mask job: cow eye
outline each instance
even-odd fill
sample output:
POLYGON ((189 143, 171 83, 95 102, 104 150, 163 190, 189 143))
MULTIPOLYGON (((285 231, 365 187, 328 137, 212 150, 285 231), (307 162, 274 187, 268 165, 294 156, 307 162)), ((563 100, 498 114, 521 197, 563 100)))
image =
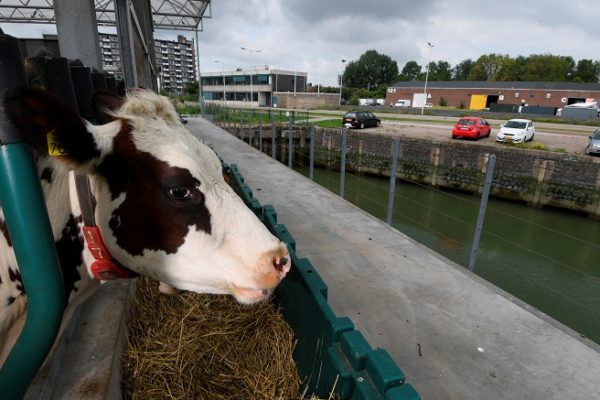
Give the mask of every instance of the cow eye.
POLYGON ((190 198, 191 194, 191 190, 185 186, 176 186, 178 187, 173 187, 168 190, 168 193, 170 197, 176 200, 186 200, 190 198))

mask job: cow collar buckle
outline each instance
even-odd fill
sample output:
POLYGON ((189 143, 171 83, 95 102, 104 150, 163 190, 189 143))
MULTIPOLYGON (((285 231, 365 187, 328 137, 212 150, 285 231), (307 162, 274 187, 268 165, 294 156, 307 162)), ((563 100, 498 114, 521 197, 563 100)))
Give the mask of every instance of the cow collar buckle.
POLYGON ((94 278, 98 280, 112 280, 120 278, 136 278, 138 274, 126 268, 113 258, 103 241, 101 233, 95 222, 94 213, 94 206, 92 201, 88 179, 86 175, 80 174, 76 174, 75 178, 77 193, 80 205, 84 225, 82 229, 87 246, 95 260, 91 265, 90 269, 94 278))

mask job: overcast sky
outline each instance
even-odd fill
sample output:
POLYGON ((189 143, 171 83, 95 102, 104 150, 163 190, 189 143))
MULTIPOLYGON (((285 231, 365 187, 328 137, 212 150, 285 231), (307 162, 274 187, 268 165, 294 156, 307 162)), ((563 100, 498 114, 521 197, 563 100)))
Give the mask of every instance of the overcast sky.
POLYGON ((337 76, 342 70, 341 59, 356 60, 369 48, 385 54, 397 61, 400 71, 407 61, 414 60, 424 67, 428 58, 428 41, 432 43, 431 61, 446 60, 453 66, 466 58, 477 59, 481 54, 500 53, 512 56, 548 53, 573 57, 576 61, 585 57, 600 61, 600 8, 597 0, 420 0, 416 1, 400 0, 214 0, 212 4, 212 18, 204 20, 204 32, 200 33, 201 67, 202 71, 218 71, 222 66, 213 60, 223 60, 226 69, 262 64, 308 72, 308 81, 325 85, 337 85, 337 76), (251 54, 240 50, 240 46, 262 51, 251 54))
MULTIPOLYGON (((223 65, 213 60, 223 61, 225 70, 266 64, 272 67, 307 72, 309 82, 337 86, 337 77, 343 69, 341 59, 356 60, 366 51, 372 49, 389 56, 397 62, 400 71, 407 61, 414 60, 424 67, 428 58, 428 42, 432 42, 431 61, 446 60, 453 66, 467 58, 475 60, 482 54, 499 53, 512 56, 548 53, 573 57, 576 61, 583 58, 600 60, 599 30, 600 10, 597 0, 420 0, 416 1, 400 0, 212 0, 212 17, 204 20, 204 31, 199 34, 201 71, 220 71, 223 65), (242 51, 241 46, 262 51, 253 53, 242 51)), ((177 31, 157 31, 155 36, 167 39, 176 37, 177 31)), ((194 39, 194 33, 178 32, 194 39)), ((33 29, 41 30, 37 24, 33 29)))

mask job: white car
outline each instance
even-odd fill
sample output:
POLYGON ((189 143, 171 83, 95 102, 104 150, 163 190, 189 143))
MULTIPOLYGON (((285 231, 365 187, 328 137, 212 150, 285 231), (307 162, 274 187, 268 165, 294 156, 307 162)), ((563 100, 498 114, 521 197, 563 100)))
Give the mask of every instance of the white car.
POLYGON ((500 129, 496 136, 496 141, 500 142, 521 143, 533 140, 535 132, 535 128, 533 123, 531 120, 523 119, 511 119, 505 124, 500 126, 500 129))

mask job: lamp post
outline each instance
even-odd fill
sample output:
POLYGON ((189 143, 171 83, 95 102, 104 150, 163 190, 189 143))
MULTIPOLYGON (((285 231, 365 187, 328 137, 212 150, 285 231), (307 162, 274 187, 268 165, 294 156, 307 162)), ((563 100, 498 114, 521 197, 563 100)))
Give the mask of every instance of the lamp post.
MULTIPOLYGON (((251 65, 253 61, 253 56, 252 58, 253 53, 258 53, 262 51, 258 49, 252 49, 246 48, 242 46, 243 47, 240 47, 241 50, 250 52, 251 60, 251 65)), ((254 101, 253 100, 253 93, 252 82, 253 78, 252 69, 250 71, 250 102, 254 101)))
MULTIPOLYGON (((342 71, 342 73, 340 76, 340 91, 339 102, 339 106, 341 106, 342 93, 343 79, 343 75, 344 71, 342 71)), ((340 59, 344 67, 344 65, 347 60, 345 59, 340 59)))
POLYGON ((226 99, 225 83, 224 72, 224 62, 220 60, 214 60, 215 63, 221 63, 222 67, 222 73, 223 91, 223 102, 225 105, 226 99))
POLYGON ((424 110, 425 104, 427 100, 427 86, 429 70, 430 69, 431 49, 435 46, 429 42, 427 42, 428 46, 428 58, 426 76, 424 88, 424 101, 421 108, 421 115, 425 114, 424 113, 424 110))

